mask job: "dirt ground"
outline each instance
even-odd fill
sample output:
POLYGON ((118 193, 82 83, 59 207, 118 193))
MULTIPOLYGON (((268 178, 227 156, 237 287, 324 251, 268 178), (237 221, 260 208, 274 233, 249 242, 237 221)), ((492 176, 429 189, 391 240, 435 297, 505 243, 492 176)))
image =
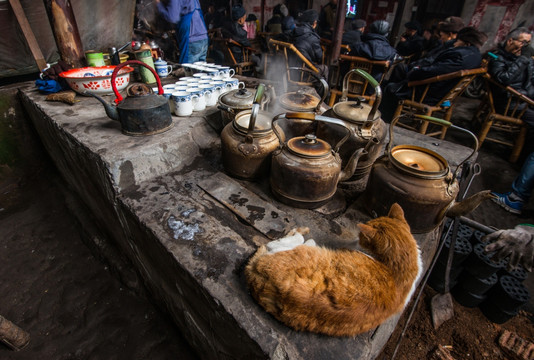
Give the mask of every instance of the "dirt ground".
MULTIPOLYGON (((195 359, 196 355, 167 316, 159 311, 147 300, 131 292, 112 276, 105 265, 95 258, 81 240, 78 225, 67 207, 61 190, 64 185, 51 164, 43 160, 38 168, 32 169, 30 176, 0 170, 0 263, 2 267, 0 274, 0 314, 30 333, 32 342, 24 349, 16 353, 0 343, 0 359, 171 359, 195 359)), ((526 310, 503 325, 496 325, 487 320, 478 308, 466 308, 455 302, 455 316, 435 331, 430 321, 429 302, 435 291, 427 287, 402 340, 396 359, 427 359, 438 345, 449 347, 455 359, 506 359, 496 342, 503 328, 507 329, 530 341, 534 341, 534 327, 532 321, 532 299, 526 310)), ((507 149, 485 145, 479 159, 483 169, 481 175, 475 179, 471 190, 488 189, 505 191, 519 170, 519 164, 513 165, 506 161, 507 149)), ((507 213, 489 201, 470 215, 473 219, 488 225, 507 228, 534 218, 532 200, 525 215, 517 216, 507 213)), ((379 359, 390 359, 405 321, 407 311, 379 359)), ((476 103, 467 101, 464 110, 469 114, 476 103)))

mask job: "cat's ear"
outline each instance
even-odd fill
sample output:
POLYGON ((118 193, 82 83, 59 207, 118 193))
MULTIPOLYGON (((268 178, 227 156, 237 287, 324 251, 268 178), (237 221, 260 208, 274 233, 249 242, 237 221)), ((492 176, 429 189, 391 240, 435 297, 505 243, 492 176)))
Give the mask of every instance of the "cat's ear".
POLYGON ((375 237, 377 231, 376 230, 376 229, 371 226, 364 224, 361 223, 357 225, 361 233, 363 233, 367 238, 372 239, 375 237))
POLYGON ((401 207, 398 203, 394 203, 391 207, 389 212, 388 217, 393 218, 400 220, 405 220, 404 215, 403 209, 401 207))

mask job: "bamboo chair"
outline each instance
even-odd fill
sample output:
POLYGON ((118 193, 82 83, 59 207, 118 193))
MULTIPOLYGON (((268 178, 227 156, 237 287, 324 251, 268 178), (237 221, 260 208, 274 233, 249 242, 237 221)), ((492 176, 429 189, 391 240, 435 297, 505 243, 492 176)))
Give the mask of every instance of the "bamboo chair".
POLYGON ((291 70, 292 67, 298 67, 310 70, 319 75, 319 70, 305 57, 301 53, 293 44, 273 39, 269 39, 269 44, 273 50, 274 54, 282 57, 286 68, 287 80, 290 84, 301 86, 313 86, 312 80, 312 76, 302 71, 291 70))
POLYGON ((212 39, 213 46, 224 54, 224 59, 225 65, 229 66, 234 68, 236 74, 240 75, 251 76, 256 76, 255 63, 251 61, 251 56, 254 51, 254 49, 244 46, 232 39, 222 38, 217 38, 212 39), (243 62, 237 62, 235 57, 230 48, 234 46, 240 47, 243 55, 243 62))
POLYGON ((489 74, 485 74, 486 90, 485 96, 476 115, 478 119, 482 118, 482 124, 478 136, 480 148, 485 140, 502 144, 511 147, 512 151, 508 161, 515 163, 518 159, 525 143, 527 132, 527 124, 521 119, 528 107, 534 107, 534 100, 520 93, 509 86, 505 86, 492 79, 489 74), (495 106, 494 97, 492 89, 499 88, 505 91, 508 95, 503 111, 498 111, 495 106), (509 141, 494 137, 488 137, 489 130, 494 130, 507 133, 513 136, 513 141, 509 141))
MULTIPOLYGON (((462 70, 422 80, 412 81, 407 84, 411 92, 411 99, 400 100, 394 115, 393 119, 404 113, 418 114, 441 118, 445 121, 450 122, 455 101, 463 92, 475 77, 486 72, 486 67, 467 70, 462 70), (434 105, 429 105, 425 103, 426 96, 432 85, 444 81, 449 81, 456 80, 456 84, 449 90, 447 94, 434 105), (435 113, 443 113, 442 117, 437 116, 435 113)), ((418 128, 404 123, 397 123, 397 125, 416 131, 422 134, 426 134, 429 123, 426 121, 422 120, 418 128)), ((427 135, 432 136, 440 135, 440 139, 444 139, 448 127, 443 127, 440 131, 427 134, 427 135)))
MULTIPOLYGON (((372 74, 378 70, 382 71, 382 74, 378 82, 380 86, 391 64, 389 61, 382 61, 372 60, 361 57, 346 55, 340 55, 338 63, 338 69, 346 68, 348 64, 348 72, 354 69, 360 69, 372 74)), ((355 73, 350 78, 348 84, 348 92, 347 97, 352 98, 362 97, 370 102, 371 105, 374 100, 374 95, 368 93, 369 83, 367 79, 355 73)), ((332 89, 330 92, 329 106, 333 106, 337 99, 342 93, 342 89, 332 89)), ((334 83, 339 86, 339 70, 334 82, 334 83)))

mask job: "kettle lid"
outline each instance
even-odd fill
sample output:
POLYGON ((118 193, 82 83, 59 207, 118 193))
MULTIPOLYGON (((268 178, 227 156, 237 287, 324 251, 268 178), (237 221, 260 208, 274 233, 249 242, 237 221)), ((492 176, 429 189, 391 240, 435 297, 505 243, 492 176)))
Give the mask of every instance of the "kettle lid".
POLYGON ((320 101, 319 98, 311 94, 303 92, 299 90, 300 91, 287 93, 280 96, 280 102, 282 106, 293 111, 312 110, 316 108, 320 101))
MULTIPOLYGON (((367 121, 372 108, 369 104, 362 103, 359 101, 343 101, 337 103, 333 106, 333 110, 336 115, 344 120, 348 121, 353 123, 362 124, 367 121)), ((372 121, 379 119, 381 115, 377 110, 373 117, 372 121)))
POLYGON ((288 141, 287 144, 288 149, 293 153, 302 157, 311 158, 317 158, 326 156, 331 153, 331 147, 326 141, 319 139, 313 134, 306 134, 308 135, 293 138, 288 141))
POLYGON ((447 174, 449 169, 447 161, 440 155, 430 150, 421 147, 410 145, 400 145, 393 148, 390 154, 390 157, 392 164, 402 171, 421 178, 433 179, 442 178, 447 174))
POLYGON ((247 88, 238 89, 232 90, 220 96, 219 101, 227 106, 234 107, 244 107, 251 108, 254 98, 254 92, 249 91, 247 88))

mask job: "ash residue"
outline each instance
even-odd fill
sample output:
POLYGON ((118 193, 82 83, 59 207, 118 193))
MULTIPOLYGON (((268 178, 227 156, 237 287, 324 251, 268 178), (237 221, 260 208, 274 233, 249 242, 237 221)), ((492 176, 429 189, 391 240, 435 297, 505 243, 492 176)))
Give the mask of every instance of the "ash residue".
POLYGON ((196 233, 201 233, 204 231, 200 228, 198 223, 192 224, 188 224, 183 221, 177 219, 171 215, 167 221, 168 226, 173 232, 173 238, 176 240, 181 239, 190 241, 194 240, 196 233))

